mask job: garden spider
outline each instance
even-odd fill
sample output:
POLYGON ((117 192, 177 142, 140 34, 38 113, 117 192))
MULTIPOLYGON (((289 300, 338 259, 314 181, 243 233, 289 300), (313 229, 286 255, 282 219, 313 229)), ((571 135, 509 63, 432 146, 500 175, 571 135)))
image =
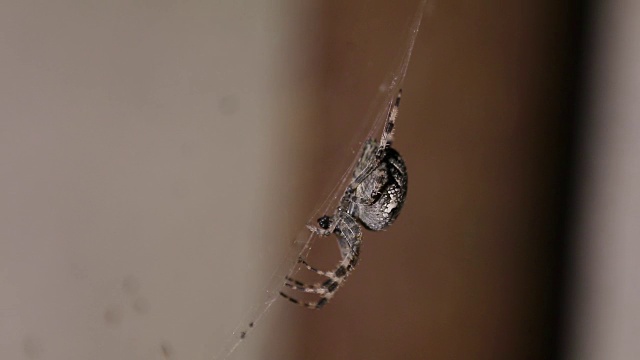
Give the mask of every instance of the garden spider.
POLYGON ((334 234, 337 238, 341 254, 341 260, 333 271, 322 271, 311 266, 302 258, 298 258, 298 263, 303 265, 306 269, 326 278, 326 281, 313 284, 306 284, 287 276, 284 285, 291 289, 320 296, 317 302, 303 302, 282 292, 279 294, 291 302, 312 309, 319 309, 326 305, 358 263, 362 238, 362 230, 360 225, 369 230, 380 231, 391 225, 398 216, 406 198, 407 190, 407 173, 404 161, 397 151, 392 146, 394 129, 401 98, 402 90, 400 90, 394 102, 390 104, 386 122, 378 145, 372 138, 366 141, 355 167, 352 181, 347 187, 333 216, 324 215, 317 220, 319 227, 307 226, 312 233, 325 237, 334 234))

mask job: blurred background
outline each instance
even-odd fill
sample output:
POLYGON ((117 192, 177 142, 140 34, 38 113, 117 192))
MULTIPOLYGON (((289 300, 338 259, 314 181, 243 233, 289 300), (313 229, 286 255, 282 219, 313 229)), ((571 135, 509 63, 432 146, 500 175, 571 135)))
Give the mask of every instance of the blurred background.
MULTIPOLYGON (((212 359, 252 309, 264 309, 264 293, 289 245, 354 157, 353 136, 371 123, 368 111, 406 45, 408 28, 417 8, 417 1, 209 2, 206 1, 4 1, 0 6, 0 359, 212 359)), ((387 232, 365 234, 360 265, 330 304, 320 311, 308 311, 278 299, 232 355, 239 359, 631 359, 640 354, 640 282, 638 278, 640 183, 640 108, 636 96, 640 91, 639 3, 629 0, 603 2, 511 1, 434 1, 428 4, 406 78, 395 144, 410 168, 409 195, 401 216, 387 232)), ((335 261, 337 251, 331 240, 314 248, 314 256, 335 261)))

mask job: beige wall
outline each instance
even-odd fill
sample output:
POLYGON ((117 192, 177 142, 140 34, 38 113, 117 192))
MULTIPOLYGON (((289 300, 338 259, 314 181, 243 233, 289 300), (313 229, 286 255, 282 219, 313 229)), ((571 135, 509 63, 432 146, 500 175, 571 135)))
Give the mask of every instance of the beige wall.
MULTIPOLYGON (((301 157, 308 149, 292 134, 304 134, 308 102, 303 91, 292 91, 292 81, 305 69, 297 64, 313 65, 312 53, 296 36, 300 22, 313 30, 314 18, 304 5, 281 2, 271 3, 134 1, 70 1, 2 2, 0 13, 0 359, 160 359, 164 357, 186 359, 210 358, 263 288, 259 276, 305 218, 297 214, 300 173, 305 173, 301 157)), ((254 358, 261 341, 257 338, 244 354, 254 358)))

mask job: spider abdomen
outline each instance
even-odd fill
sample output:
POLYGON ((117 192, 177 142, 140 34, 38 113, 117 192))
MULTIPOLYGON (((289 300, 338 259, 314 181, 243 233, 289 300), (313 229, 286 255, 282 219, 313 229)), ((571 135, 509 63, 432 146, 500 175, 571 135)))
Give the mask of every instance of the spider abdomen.
POLYGON ((356 197, 370 201, 363 201, 357 204, 357 217, 365 228, 375 231, 383 230, 392 224, 398 216, 404 204, 406 198, 408 179, 406 167, 404 161, 400 155, 395 149, 388 147, 385 151, 384 156, 380 164, 373 172, 356 190, 356 197))

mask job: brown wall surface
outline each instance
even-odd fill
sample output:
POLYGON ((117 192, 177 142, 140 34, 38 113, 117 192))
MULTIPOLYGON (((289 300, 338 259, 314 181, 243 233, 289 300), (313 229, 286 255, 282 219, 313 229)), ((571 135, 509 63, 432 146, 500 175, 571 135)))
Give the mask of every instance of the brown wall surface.
MULTIPOLYGON (((365 233, 360 265, 329 306, 319 312, 295 314, 301 337, 295 359, 546 359, 552 342, 553 282, 557 271, 552 241, 557 217, 558 151, 562 149, 561 98, 565 96, 563 52, 558 52, 565 42, 561 18, 567 14, 546 2, 516 1, 509 2, 441 1, 429 5, 429 13, 423 21, 404 86, 403 103, 397 123, 395 147, 403 154, 409 169, 409 196, 399 220, 385 233, 365 233)), ((385 72, 376 68, 393 56, 402 20, 413 12, 414 2, 332 2, 323 2, 325 65, 323 78, 327 88, 335 87, 340 99, 338 105, 329 98, 324 106, 337 113, 347 113, 367 102, 385 72), (344 67, 368 64, 372 70, 345 74, 344 67)), ((340 133, 349 125, 328 113, 320 124, 335 142, 323 145, 328 148, 339 148, 346 137, 340 133)), ((326 162, 338 156, 326 149, 326 162)))

